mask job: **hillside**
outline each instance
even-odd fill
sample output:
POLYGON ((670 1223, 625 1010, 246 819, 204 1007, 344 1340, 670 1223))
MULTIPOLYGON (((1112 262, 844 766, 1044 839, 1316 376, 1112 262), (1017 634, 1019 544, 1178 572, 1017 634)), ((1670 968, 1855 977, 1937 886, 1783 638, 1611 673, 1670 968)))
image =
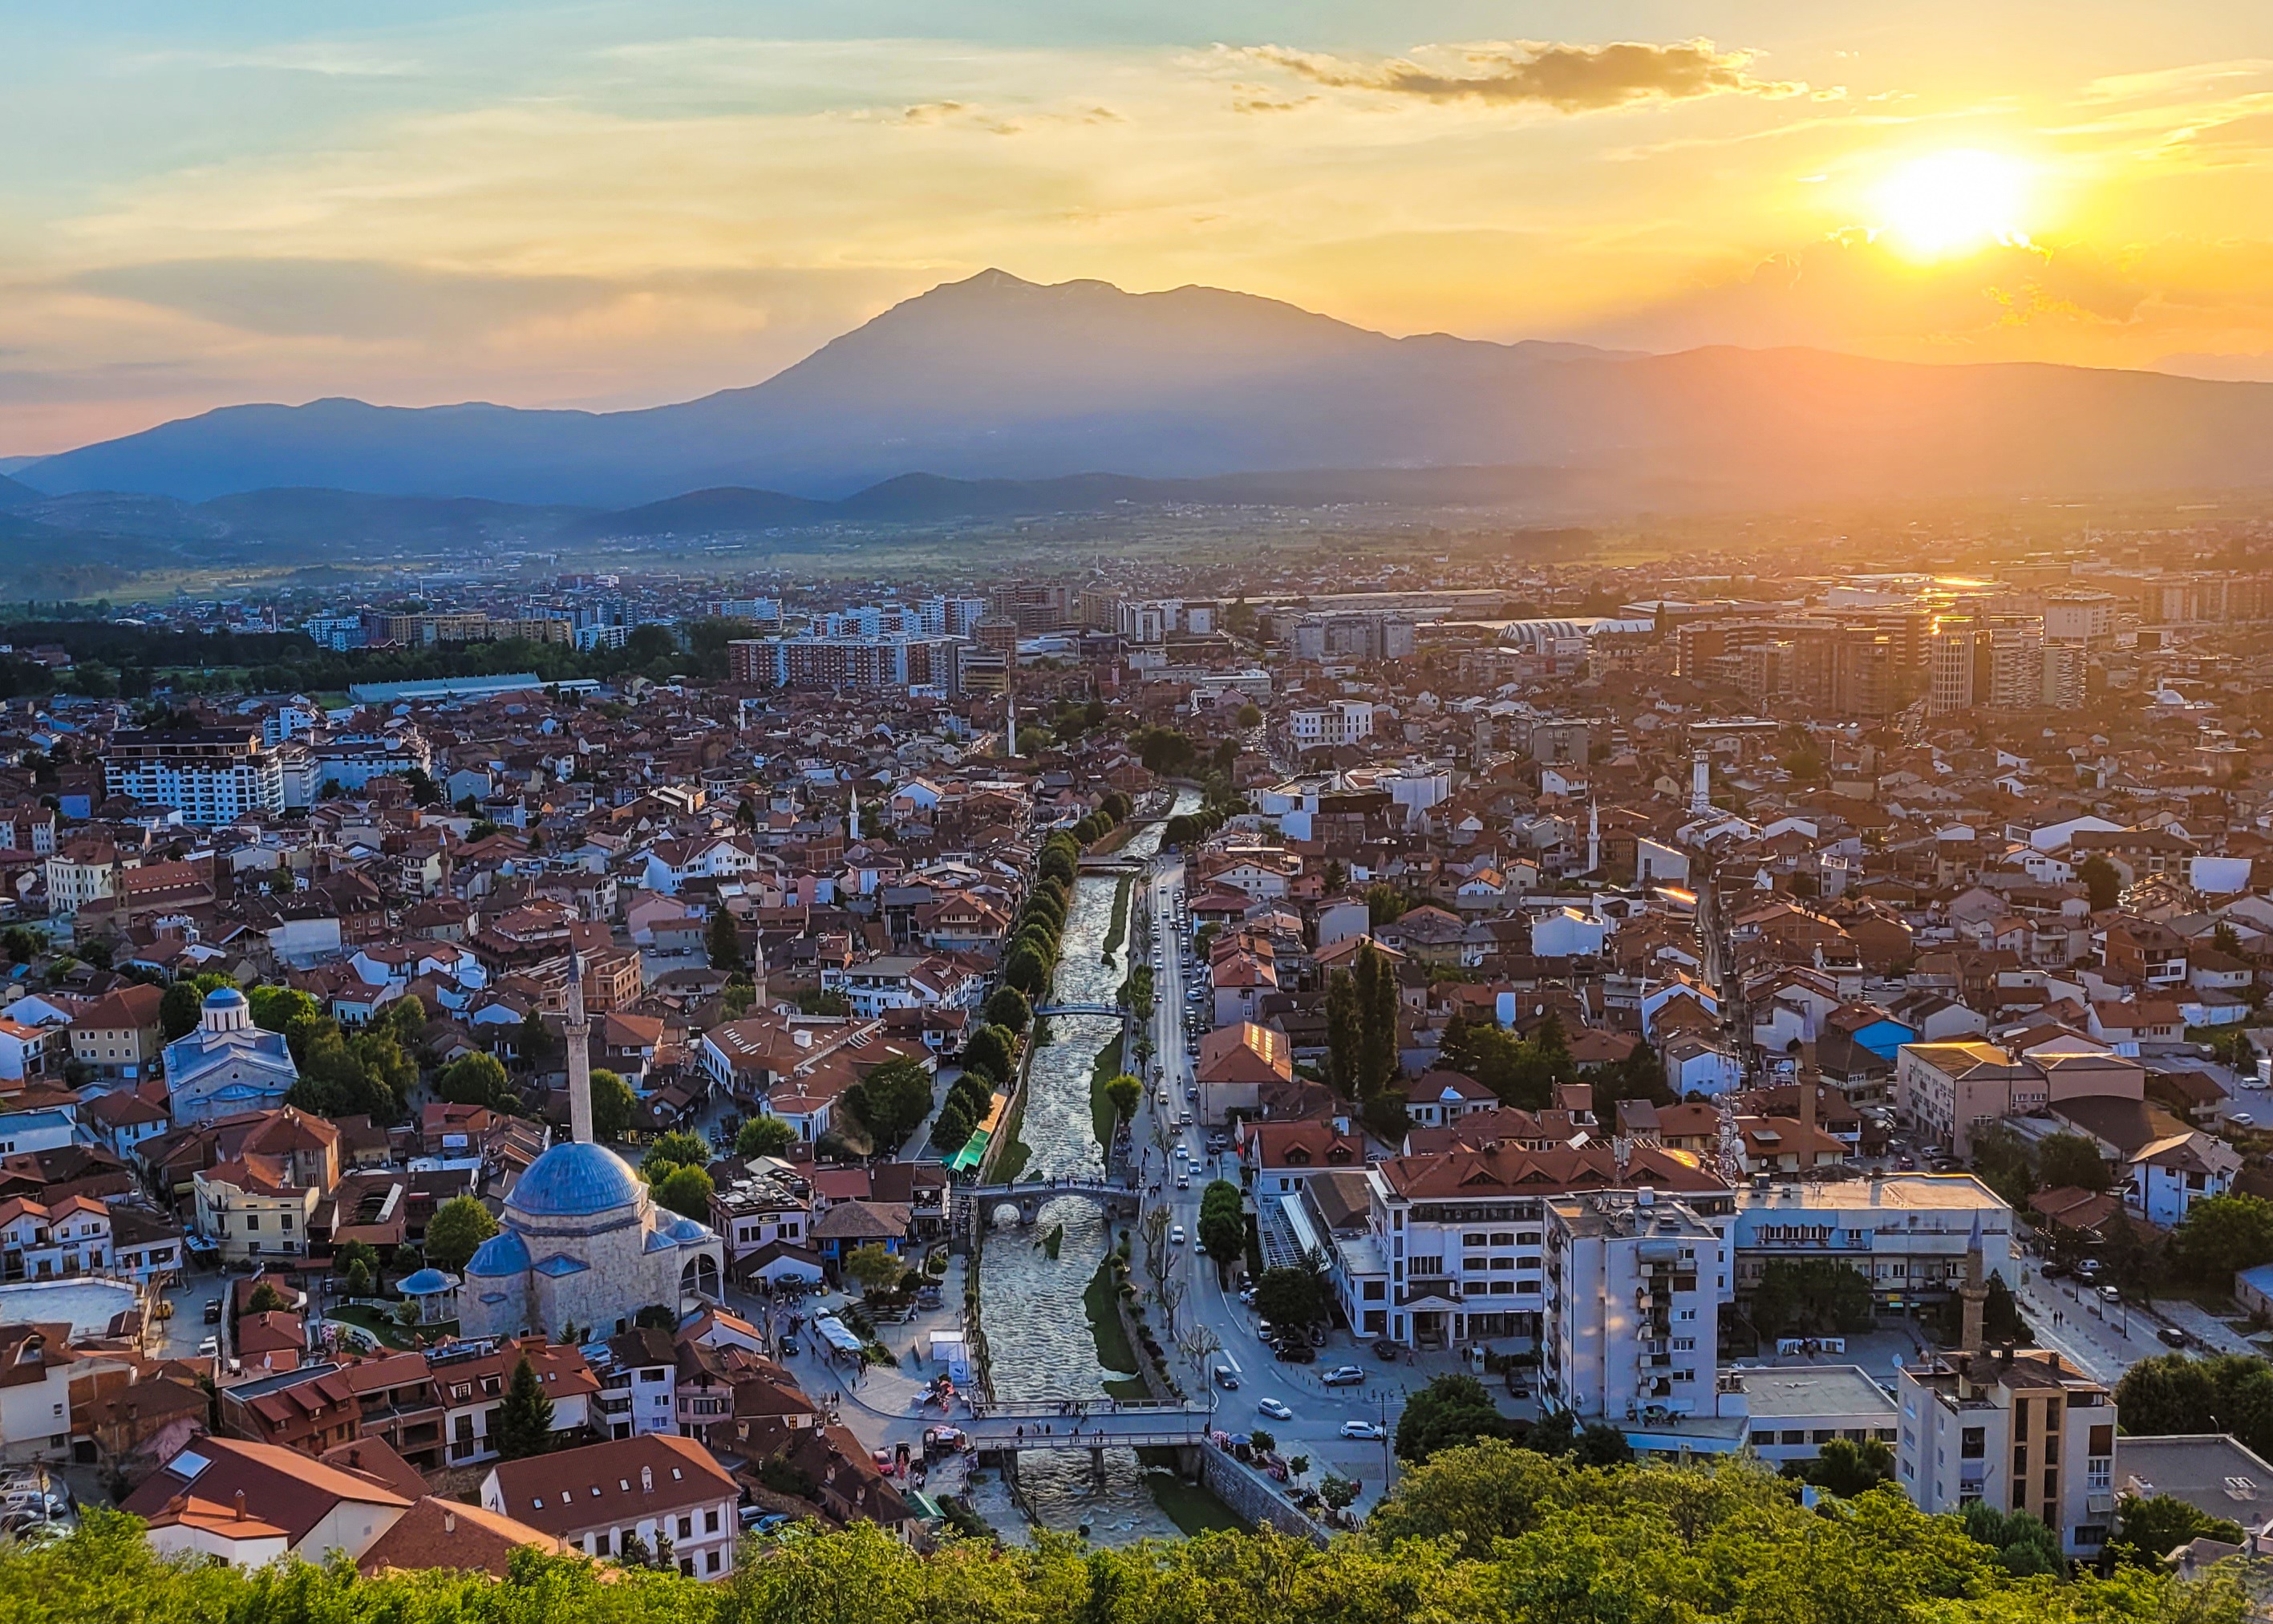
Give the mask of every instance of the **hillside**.
POLYGON ((17 476, 43 492, 131 491, 198 502, 241 492, 298 488, 619 510, 739 487, 795 500, 840 500, 912 472, 959 481, 1051 482, 1091 472, 1166 482, 1318 470, 1522 469, 1582 489, 1593 504, 1714 503, 1817 497, 2118 491, 2273 485, 2273 385, 2029 364, 1917 366, 1808 350, 1707 349, 1647 356, 1552 344, 1495 344, 1438 335, 1395 339, 1264 298, 1199 288, 1134 296, 1094 281, 1042 287, 994 271, 906 301, 761 384, 671 406, 616 413, 529 411, 483 404, 403 409, 342 400, 228 408, 41 460, 17 476))

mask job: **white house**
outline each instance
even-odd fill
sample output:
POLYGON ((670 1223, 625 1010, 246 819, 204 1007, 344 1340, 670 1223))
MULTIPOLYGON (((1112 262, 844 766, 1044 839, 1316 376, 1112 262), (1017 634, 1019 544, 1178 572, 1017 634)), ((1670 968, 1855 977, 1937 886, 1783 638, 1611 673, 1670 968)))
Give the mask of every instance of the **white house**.
POLYGON ((2229 1194, 2243 1163, 2239 1154, 2220 1139, 2196 1130, 2150 1141, 2132 1156, 2129 1164, 2128 1204, 2159 1227, 2172 1228, 2185 1218, 2194 1203, 2212 1196, 2229 1194))

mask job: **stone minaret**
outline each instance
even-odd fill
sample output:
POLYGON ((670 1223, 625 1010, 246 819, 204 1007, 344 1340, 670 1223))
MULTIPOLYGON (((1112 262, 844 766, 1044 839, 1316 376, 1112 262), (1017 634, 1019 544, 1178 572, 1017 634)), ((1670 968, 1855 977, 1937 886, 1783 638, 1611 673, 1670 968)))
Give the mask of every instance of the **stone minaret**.
POLYGON ((1981 1221, 1976 1215, 1966 1254, 1964 1280, 1958 1291, 1963 1306, 1960 1352, 1968 1357, 1985 1351, 1985 1303, 1989 1291, 1985 1278, 1981 1221))
POLYGON ((583 1003, 581 954, 572 950, 569 965, 565 1033, 573 1141, 581 1143, 594 1142, 594 1134, 589 1045, 589 1022, 583 1003))
POLYGON ((1710 785, 1710 767, 1708 757, 1701 750, 1693 756, 1690 812, 1699 816, 1709 815, 1712 810, 1710 785))
POLYGON ((1593 874, 1598 872, 1602 865, 1601 835, 1598 804, 1590 799, 1588 807, 1587 857, 1587 873, 1593 874))
POLYGON ((860 814, 856 782, 851 787, 851 792, 848 819, 848 845, 857 845, 860 840, 860 814))
POLYGON ((1006 682, 1005 757, 1015 760, 1018 755, 1014 689, 1006 682))

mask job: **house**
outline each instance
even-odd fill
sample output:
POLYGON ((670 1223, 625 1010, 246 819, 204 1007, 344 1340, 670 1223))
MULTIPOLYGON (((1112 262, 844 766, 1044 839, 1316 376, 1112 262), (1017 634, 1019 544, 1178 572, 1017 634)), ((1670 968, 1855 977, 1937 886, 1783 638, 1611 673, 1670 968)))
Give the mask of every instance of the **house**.
POLYGON ((64 1323, 0 1325, 0 1459, 14 1461, 59 1457, 68 1448, 71 1433, 70 1325, 64 1323))
POLYGON ((2241 1156, 2222 1140, 2194 1129, 2154 1140, 2133 1153, 2128 1161, 2129 1204, 2158 1227, 2172 1228, 2182 1222, 2196 1201, 2230 1193, 2243 1164, 2241 1156))
POLYGON ((1291 1047, 1284 1033, 1248 1021, 1208 1032, 1202 1039, 1196 1073, 1202 1120, 1212 1126, 1227 1123, 1234 1112, 1252 1116, 1258 1111, 1264 1087, 1287 1081, 1294 1076, 1291 1047))
POLYGON ((1491 1089, 1467 1074, 1444 1069, 1432 1069, 1407 1084, 1406 1114, 1410 1123, 1420 1127, 1446 1126, 1473 1113, 1492 1111, 1500 1102, 1491 1089))
POLYGON ((154 1074, 163 1038, 159 1008, 164 993, 154 985, 132 984, 114 989, 82 1010, 70 1024, 71 1056, 102 1082, 135 1081, 154 1074))
POLYGON ((429 1494, 422 1497, 362 1553, 356 1563, 358 1572, 368 1578, 392 1572, 435 1570, 483 1573, 498 1581, 506 1578, 513 1553, 526 1546, 548 1555, 566 1554, 569 1548, 565 1540, 485 1508, 429 1494))
POLYGON ((1348 1131, 1347 1123, 1301 1121, 1243 1124, 1238 1141, 1238 1155, 1249 1187, 1260 1198, 1289 1194, 1318 1173, 1365 1166, 1363 1138, 1348 1131))
POLYGON ((483 1480, 478 1499, 483 1508, 538 1530, 595 1558, 618 1558, 643 1547, 652 1556, 667 1545, 680 1573, 705 1580, 720 1579, 732 1571, 739 1486, 703 1445, 689 1438, 649 1434, 616 1439, 542 1456, 499 1463, 483 1480))
POLYGON ((149 1543, 161 1556, 194 1555, 242 1567, 259 1567, 291 1553, 319 1563, 338 1553, 356 1560, 410 1508, 412 1498, 367 1476, 326 1463, 295 1450, 231 1438, 210 1437, 193 1440, 133 1492, 121 1508, 146 1520, 149 1543))

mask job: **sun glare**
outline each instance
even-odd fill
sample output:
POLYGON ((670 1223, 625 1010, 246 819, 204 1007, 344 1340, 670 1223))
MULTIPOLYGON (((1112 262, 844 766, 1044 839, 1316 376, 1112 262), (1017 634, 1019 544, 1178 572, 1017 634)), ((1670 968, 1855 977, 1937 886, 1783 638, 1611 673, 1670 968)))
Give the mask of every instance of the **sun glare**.
POLYGON ((2026 202, 2027 174, 2023 165, 2009 156, 1981 150, 1952 150, 1915 158, 1893 171, 1876 191, 1877 225, 1904 253, 1924 260, 1969 253, 1995 243, 2020 243, 2028 240, 2022 221, 2026 202))

